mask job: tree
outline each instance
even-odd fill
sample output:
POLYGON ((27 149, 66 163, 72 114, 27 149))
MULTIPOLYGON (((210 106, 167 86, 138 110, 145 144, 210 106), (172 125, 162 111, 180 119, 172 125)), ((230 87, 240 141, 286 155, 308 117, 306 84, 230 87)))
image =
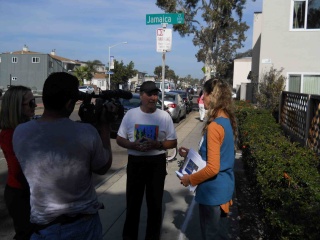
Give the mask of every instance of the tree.
MULTIPOLYGON (((170 69, 169 66, 165 65, 165 79, 169 80, 173 80, 176 83, 177 82, 179 77, 175 74, 174 70, 170 69)), ((162 78, 162 66, 159 66, 155 67, 154 73, 157 77, 158 80, 161 80, 162 78)))
MULTIPOLYGON (((154 73, 157 77, 157 79, 161 79, 162 77, 162 66, 160 65, 156 67, 155 68, 154 73)), ((169 67, 170 66, 165 65, 165 78, 166 78, 169 67)))
POLYGON ((93 60, 95 61, 88 61, 87 60, 86 65, 78 67, 74 69, 74 75, 78 78, 80 86, 81 85, 83 85, 84 81, 85 80, 89 81, 91 86, 91 82, 94 75, 97 71, 97 69, 96 71, 98 65, 102 65, 101 61, 97 60, 93 60))
POLYGON ((246 0, 176 0, 157 0, 156 5, 167 12, 183 12, 185 16, 185 24, 181 24, 173 25, 173 30, 178 32, 182 37, 192 35, 194 36, 193 41, 193 45, 201 47, 196 55, 198 61, 204 62, 205 66, 205 74, 207 80, 211 77, 212 72, 215 72, 215 76, 224 76, 225 74, 231 59, 234 59, 234 55, 237 49, 241 48, 246 38, 244 34, 248 27, 245 23, 241 22, 243 8, 246 0), (238 21, 233 18, 233 14, 237 15, 239 19, 238 21), (201 16, 202 20, 199 20, 201 16))
POLYGON ((92 79, 94 75, 97 71, 97 66, 102 65, 102 62, 99 60, 95 60, 93 61, 87 61, 86 64, 88 68, 87 69, 87 79, 90 83, 91 84, 92 79))
POLYGON ((246 51, 241 53, 236 53, 234 58, 229 61, 224 75, 221 75, 221 77, 223 77, 232 87, 233 83, 234 65, 234 59, 244 58, 245 57, 252 57, 252 50, 250 49, 246 51))
POLYGON ((201 85, 201 81, 198 81, 200 80, 196 78, 192 78, 190 74, 185 77, 180 77, 178 78, 179 84, 178 88, 179 87, 183 88, 191 86, 196 86, 197 84, 197 86, 201 85))
POLYGON ((269 109, 273 114, 277 113, 279 109, 280 99, 280 95, 283 90, 284 90, 285 86, 286 79, 282 74, 283 68, 279 70, 275 69, 276 68, 271 67, 271 69, 267 72, 262 75, 261 79, 258 84, 259 90, 258 94, 257 92, 256 94, 256 98, 258 106, 262 108, 269 109))
POLYGON ((114 60, 114 67, 113 72, 115 73, 111 75, 111 89, 119 89, 119 84, 126 85, 128 84, 128 80, 136 75, 138 71, 134 69, 134 64, 131 60, 129 64, 125 66, 123 62, 124 61, 119 62, 116 60, 114 60))
POLYGON ((79 81, 79 85, 82 86, 84 82, 85 79, 86 81, 87 77, 87 68, 89 67, 85 66, 79 66, 80 67, 76 67, 74 70, 74 75, 77 77, 79 81))

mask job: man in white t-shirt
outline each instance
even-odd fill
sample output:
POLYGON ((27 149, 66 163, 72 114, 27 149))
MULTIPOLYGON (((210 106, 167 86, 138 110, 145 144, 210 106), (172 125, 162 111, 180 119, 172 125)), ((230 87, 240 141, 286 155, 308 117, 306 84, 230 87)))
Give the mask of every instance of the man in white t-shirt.
POLYGON ((148 209, 147 226, 145 239, 151 239, 155 240, 160 239, 161 226, 162 222, 162 203, 164 184, 166 174, 166 149, 175 148, 177 145, 177 136, 171 116, 165 111, 156 108, 156 104, 158 100, 158 94, 160 91, 152 81, 148 81, 141 84, 140 91, 141 106, 130 110, 125 114, 118 132, 117 143, 128 150, 127 181, 126 199, 127 203, 126 219, 123 231, 123 240, 127 239, 134 240, 138 239, 138 234, 141 206, 145 190, 148 209))

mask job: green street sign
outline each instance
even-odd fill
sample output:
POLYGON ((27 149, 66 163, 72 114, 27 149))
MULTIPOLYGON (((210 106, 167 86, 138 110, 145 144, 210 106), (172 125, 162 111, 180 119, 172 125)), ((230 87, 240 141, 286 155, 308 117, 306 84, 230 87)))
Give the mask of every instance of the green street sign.
POLYGON ((161 23, 174 24, 184 24, 184 13, 167 13, 165 14, 147 14, 146 17, 146 25, 163 24, 161 23))

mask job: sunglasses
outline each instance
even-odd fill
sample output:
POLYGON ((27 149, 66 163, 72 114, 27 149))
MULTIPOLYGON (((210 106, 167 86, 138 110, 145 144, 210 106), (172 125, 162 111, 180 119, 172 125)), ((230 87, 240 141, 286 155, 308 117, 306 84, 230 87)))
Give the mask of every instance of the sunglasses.
POLYGON ((158 92, 149 92, 145 94, 149 97, 153 96, 157 96, 158 94, 158 92))
POLYGON ((29 105, 30 108, 36 107, 36 102, 34 97, 33 99, 32 99, 27 103, 22 105, 29 105))

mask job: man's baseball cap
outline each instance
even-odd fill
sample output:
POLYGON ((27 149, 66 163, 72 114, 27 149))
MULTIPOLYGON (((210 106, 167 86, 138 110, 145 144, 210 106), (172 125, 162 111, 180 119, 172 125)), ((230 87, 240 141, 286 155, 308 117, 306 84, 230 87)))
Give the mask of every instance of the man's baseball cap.
POLYGON ((140 87, 140 92, 150 93, 151 92, 156 91, 160 92, 162 91, 158 88, 157 88, 156 84, 152 81, 147 81, 143 83, 140 87))

